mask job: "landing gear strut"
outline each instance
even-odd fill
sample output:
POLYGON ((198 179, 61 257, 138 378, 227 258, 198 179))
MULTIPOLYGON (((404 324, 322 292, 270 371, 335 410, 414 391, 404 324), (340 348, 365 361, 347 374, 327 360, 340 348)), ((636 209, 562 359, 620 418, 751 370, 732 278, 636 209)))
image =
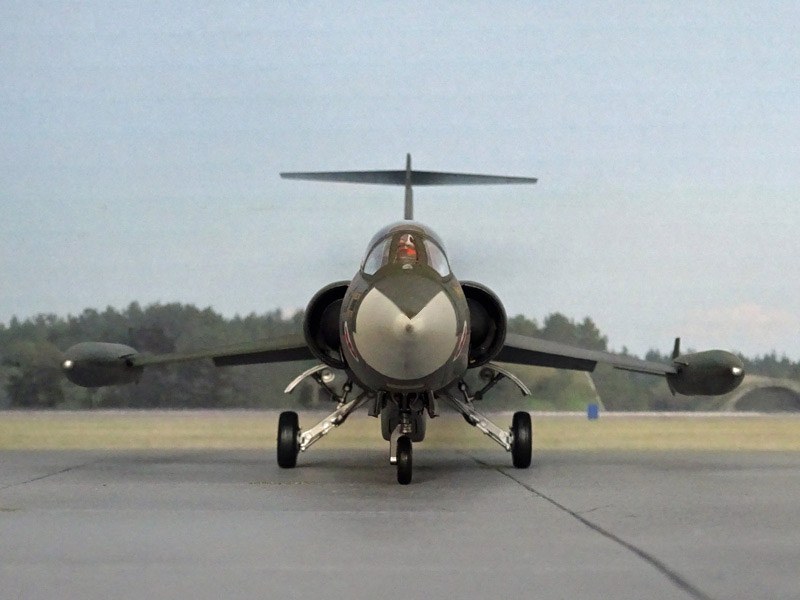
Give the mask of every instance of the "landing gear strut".
POLYGON ((516 385, 523 395, 530 395, 528 388, 513 374, 493 363, 489 363, 483 370, 481 375, 487 382, 483 388, 473 394, 463 380, 458 383, 458 393, 450 393, 456 390, 450 390, 442 394, 462 415, 469 424, 477 428, 512 454, 512 465, 517 468, 527 468, 531 465, 532 453, 532 425, 529 413, 521 411, 514 413, 510 430, 504 430, 475 410, 473 402, 482 399, 485 393, 503 378, 508 378, 516 385))
POLYGON ((299 452, 304 452, 309 447, 345 421, 349 415, 361 406, 368 400, 367 392, 362 392, 352 399, 347 400, 354 384, 349 380, 343 385, 341 394, 337 394, 334 390, 327 385, 333 378, 329 377, 330 371, 326 365, 318 365, 307 370, 290 383, 284 393, 291 393, 305 378, 310 378, 318 384, 331 399, 337 403, 336 410, 316 425, 308 430, 301 433, 297 413, 289 411, 281 413, 279 418, 277 448, 277 457, 278 465, 283 468, 292 468, 296 466, 297 457, 299 452))
POLYGON ((373 410, 370 414, 381 417, 383 437, 390 442, 390 452, 389 463, 396 466, 398 483, 405 485, 410 484, 412 477, 412 442, 422 442, 425 437, 427 417, 433 418, 437 416, 436 403, 432 393, 425 394, 395 394, 391 397, 387 394, 378 397, 373 410))

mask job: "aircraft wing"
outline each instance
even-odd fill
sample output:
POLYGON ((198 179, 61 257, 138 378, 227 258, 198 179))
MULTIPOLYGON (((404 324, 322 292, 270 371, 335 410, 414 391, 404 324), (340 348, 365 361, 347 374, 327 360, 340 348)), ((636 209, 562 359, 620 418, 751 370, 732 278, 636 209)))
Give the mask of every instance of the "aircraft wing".
POLYGON ((308 347, 302 335, 291 335, 251 343, 234 345, 191 353, 181 353, 161 355, 154 355, 138 354, 129 358, 132 367, 136 367, 183 362, 207 358, 211 358, 216 366, 230 366, 305 360, 313 360, 314 356, 308 347))
POLYGON ((618 369, 660 376, 673 375, 678 372, 675 366, 600 351, 588 350, 564 344, 517 334, 507 334, 503 347, 494 360, 502 362, 593 372, 598 363, 608 364, 618 369))
POLYGON ((310 360, 314 358, 302 335, 292 335, 250 343, 226 346, 195 352, 154 355, 143 354, 126 345, 100 342, 85 342, 74 345, 65 352, 62 369, 68 379, 78 385, 85 387, 96 387, 129 383, 137 381, 145 367, 185 362, 210 358, 216 366, 228 366, 290 361, 310 360))

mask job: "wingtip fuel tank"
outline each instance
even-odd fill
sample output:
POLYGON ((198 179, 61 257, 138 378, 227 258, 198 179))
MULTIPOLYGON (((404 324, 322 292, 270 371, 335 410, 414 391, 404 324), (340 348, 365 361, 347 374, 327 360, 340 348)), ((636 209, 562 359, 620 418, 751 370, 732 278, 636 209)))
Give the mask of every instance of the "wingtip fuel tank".
POLYGON ((131 383, 137 381, 141 374, 143 369, 133 365, 131 358, 137 354, 137 350, 122 344, 98 342, 84 342, 72 346, 65 352, 62 364, 62 370, 67 378, 74 384, 84 387, 98 387, 131 383))
POLYGON ((667 374, 667 380, 671 390, 684 395, 722 395, 735 389, 742 381, 744 377, 744 365, 740 358, 729 352, 718 350, 711 350, 697 353, 681 355, 674 358, 673 363, 677 373, 667 374))

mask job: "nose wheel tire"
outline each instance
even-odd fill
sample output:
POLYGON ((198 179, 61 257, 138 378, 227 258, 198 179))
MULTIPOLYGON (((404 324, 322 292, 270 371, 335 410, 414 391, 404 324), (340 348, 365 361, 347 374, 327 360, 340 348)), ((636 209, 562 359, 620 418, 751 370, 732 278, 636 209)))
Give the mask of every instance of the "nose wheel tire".
POLYGON ((277 446, 277 459, 278 465, 282 468, 292 468, 296 466, 297 458, 299 451, 299 441, 300 432, 298 416, 296 412, 286 411, 280 414, 278 425, 277 446))
POLYGON ((511 432, 513 437, 511 450, 513 466, 516 468, 527 468, 531 465, 532 451, 532 427, 531 418, 528 412, 519 411, 514 413, 512 421, 511 432))
POLYGON ((397 480, 399 484, 406 485, 410 483, 412 478, 412 444, 410 438, 406 436, 400 436, 397 441, 396 455, 397 461, 397 480))

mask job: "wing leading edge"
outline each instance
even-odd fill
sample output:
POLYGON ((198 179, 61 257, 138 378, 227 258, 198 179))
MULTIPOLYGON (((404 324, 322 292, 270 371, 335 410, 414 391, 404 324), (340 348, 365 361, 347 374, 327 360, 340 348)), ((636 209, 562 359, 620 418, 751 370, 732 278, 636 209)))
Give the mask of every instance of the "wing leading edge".
POLYGON ((133 355, 129 360, 132 367, 141 367, 184 362, 207 358, 211 358, 216 366, 231 366, 306 360, 313 360, 314 356, 308 347, 302 335, 292 335, 251 343, 228 346, 192 353, 157 355, 133 355))
POLYGON ((677 370, 675 366, 599 351, 588 350, 537 338, 515 334, 508 334, 503 347, 494 360, 502 362, 593 372, 598 363, 608 364, 618 369, 653 375, 667 376, 677 374, 677 370))

